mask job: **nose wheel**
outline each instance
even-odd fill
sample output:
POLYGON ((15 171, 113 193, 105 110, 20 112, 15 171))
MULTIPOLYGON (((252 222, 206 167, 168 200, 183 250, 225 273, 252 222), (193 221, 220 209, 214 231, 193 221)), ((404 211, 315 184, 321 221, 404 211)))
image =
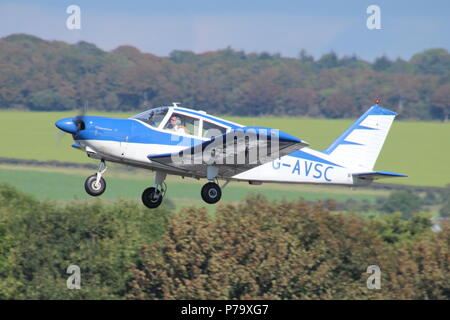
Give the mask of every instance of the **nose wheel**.
POLYGON ((204 201, 209 204, 213 204, 218 202, 221 198, 221 189, 218 184, 217 184, 213 182, 209 182, 204 185, 201 190, 201 196, 204 201))
POLYGON ((98 196, 104 193, 104 192, 106 188, 106 183, 104 179, 105 178, 100 178, 98 182, 97 181, 97 175, 95 174, 88 177, 85 182, 85 189, 88 194, 92 196, 98 196))
POLYGON ((107 168, 105 164, 104 160, 102 160, 99 165, 99 167, 96 174, 90 176, 86 179, 85 184, 85 189, 88 194, 92 196, 99 196, 104 193, 104 192, 106 188, 106 182, 102 176, 106 170, 107 168))

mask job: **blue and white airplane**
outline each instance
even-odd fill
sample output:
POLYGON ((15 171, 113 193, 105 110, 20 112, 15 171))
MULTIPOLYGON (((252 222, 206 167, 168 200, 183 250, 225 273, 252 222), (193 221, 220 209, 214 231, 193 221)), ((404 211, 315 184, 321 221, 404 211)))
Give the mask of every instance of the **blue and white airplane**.
POLYGON ((100 196, 106 190, 106 183, 103 177, 106 170, 106 161, 114 162, 155 171, 155 185, 145 189, 141 197, 145 207, 155 208, 160 205, 167 189, 165 179, 168 174, 208 180, 201 190, 201 196, 206 203, 213 204, 220 200, 223 188, 231 181, 245 181, 251 184, 261 184, 265 182, 359 186, 365 186, 377 179, 392 177, 406 177, 405 175, 386 171, 373 171, 374 166, 395 117, 396 113, 379 106, 378 101, 325 150, 319 152, 308 147, 308 143, 279 130, 261 127, 248 127, 210 115, 205 112, 181 107, 175 103, 171 106, 162 107, 151 109, 126 119, 80 115, 76 117, 58 120, 55 124, 61 130, 72 134, 75 143, 71 146, 86 152, 89 157, 100 160, 97 172, 86 179, 85 191, 92 196, 100 196), (219 179, 225 182, 219 187, 219 179))

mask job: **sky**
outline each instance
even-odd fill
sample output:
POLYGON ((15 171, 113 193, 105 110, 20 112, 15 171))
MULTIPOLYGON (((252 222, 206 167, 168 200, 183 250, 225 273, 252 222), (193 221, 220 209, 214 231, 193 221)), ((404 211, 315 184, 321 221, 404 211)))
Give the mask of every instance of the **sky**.
POLYGON ((450 51, 450 0, 421 1, 387 0, 344 0, 340 1, 308 0, 239 0, 145 0, 114 1, 92 0, 0 0, 0 38, 15 33, 27 33, 49 40, 61 40, 72 44, 82 40, 96 44, 100 49, 111 50, 121 45, 132 45, 143 51, 165 57, 173 50, 189 50, 198 53, 229 47, 247 52, 262 52, 277 53, 289 57, 297 57, 302 48, 317 58, 333 50, 340 56, 356 54, 360 58, 371 61, 384 54, 392 59, 401 58, 408 59, 414 54, 429 48, 445 48, 450 51), (69 30, 66 26, 66 21, 70 15, 66 11, 71 4, 81 8, 81 30, 69 30), (366 12, 369 5, 377 5, 380 9, 381 29, 369 30, 366 22, 370 15, 366 12))

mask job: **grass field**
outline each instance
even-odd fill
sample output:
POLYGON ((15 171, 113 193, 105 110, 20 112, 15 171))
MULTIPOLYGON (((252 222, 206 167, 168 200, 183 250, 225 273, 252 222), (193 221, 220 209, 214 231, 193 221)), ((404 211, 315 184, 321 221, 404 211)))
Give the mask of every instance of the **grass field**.
MULTIPOLYGON (((83 169, 74 169, 18 166, 0 165, 0 182, 7 182, 15 186, 20 190, 33 195, 39 199, 63 200, 80 199, 78 200, 93 199, 84 192, 84 180, 94 172, 83 169)), ((250 193, 260 193, 272 200, 295 200, 301 198, 308 200, 318 200, 333 199, 339 201, 344 201, 350 198, 360 200, 374 201, 378 197, 387 196, 387 191, 380 190, 358 189, 352 190, 345 187, 329 187, 275 184, 266 184, 259 186, 251 186, 245 183, 236 183, 229 184, 223 191, 222 203, 231 202, 242 200, 250 193)), ((101 198, 109 200, 122 199, 134 199, 139 200, 142 191, 153 183, 153 174, 149 171, 137 169, 138 170, 127 171, 117 168, 106 173, 107 189, 101 198)), ((207 205, 200 199, 200 190, 204 182, 191 179, 182 179, 178 177, 170 177, 166 180, 168 187, 167 198, 172 200, 177 207, 189 205, 215 207, 207 205)))
MULTIPOLYGON (((391 171, 407 174, 408 178, 401 179, 383 180, 383 182, 428 186, 444 186, 450 182, 450 123, 412 122, 405 122, 395 121, 377 163, 375 169, 391 171)), ((73 116, 74 112, 19 112, 2 110, 0 114, 0 157, 5 157, 29 159, 67 161, 81 163, 96 163, 81 152, 70 147, 71 141, 71 136, 66 133, 58 144, 57 137, 58 131, 54 125, 55 121, 64 117, 73 116)), ((338 120, 270 117, 266 118, 251 118, 225 117, 231 120, 246 125, 267 126, 281 129, 309 142, 314 149, 323 150, 355 120, 338 120)), ((131 114, 119 114, 91 113, 97 115, 106 115, 114 117, 127 117, 131 114)))

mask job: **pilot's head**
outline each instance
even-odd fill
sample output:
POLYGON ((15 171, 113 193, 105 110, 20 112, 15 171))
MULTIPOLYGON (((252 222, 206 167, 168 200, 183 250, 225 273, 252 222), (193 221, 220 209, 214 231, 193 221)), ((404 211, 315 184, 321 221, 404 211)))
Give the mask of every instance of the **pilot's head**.
POLYGON ((170 122, 171 126, 175 126, 179 124, 179 120, 177 116, 171 116, 170 118, 170 122))

